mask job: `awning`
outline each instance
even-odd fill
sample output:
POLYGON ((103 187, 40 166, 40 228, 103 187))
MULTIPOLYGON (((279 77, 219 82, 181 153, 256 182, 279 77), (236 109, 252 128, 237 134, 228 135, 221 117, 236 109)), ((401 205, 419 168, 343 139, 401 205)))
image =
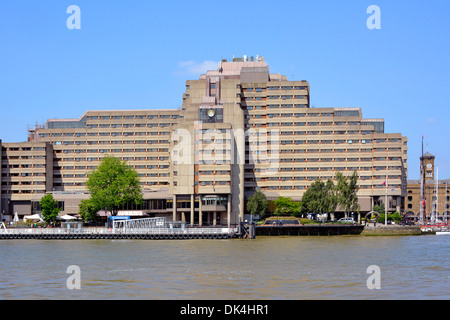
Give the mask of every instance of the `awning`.
POLYGON ((75 220, 78 218, 69 215, 65 215, 60 217, 59 218, 59 219, 66 220, 75 220))
POLYGON ((30 220, 34 220, 44 222, 44 221, 41 217, 40 215, 36 214, 34 215, 28 216, 24 216, 24 221, 30 220))

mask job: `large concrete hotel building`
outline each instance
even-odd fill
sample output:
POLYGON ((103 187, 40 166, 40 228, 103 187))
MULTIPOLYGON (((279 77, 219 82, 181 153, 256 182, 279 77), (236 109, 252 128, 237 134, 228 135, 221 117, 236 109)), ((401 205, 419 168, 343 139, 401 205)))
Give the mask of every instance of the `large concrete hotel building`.
POLYGON ((246 199, 257 190, 264 192, 270 201, 284 195, 300 202, 303 194, 314 180, 333 178, 337 171, 349 176, 356 169, 359 176, 359 200, 361 213, 370 211, 374 205, 384 203, 387 194, 389 211, 403 211, 407 180, 407 138, 398 133, 384 133, 384 119, 364 119, 360 108, 310 108, 310 87, 307 81, 290 81, 283 75, 271 73, 263 57, 250 58, 244 57, 220 62, 217 70, 209 71, 197 80, 187 80, 181 109, 159 110, 88 111, 78 119, 53 119, 29 131, 28 141, 21 143, 1 143, 1 211, 3 219, 11 220, 16 212, 21 217, 39 212, 39 201, 45 193, 53 193, 63 209, 62 214, 78 214, 78 202, 89 197, 85 184, 89 172, 96 168, 106 154, 123 159, 139 173, 146 203, 140 208, 124 208, 122 213, 147 216, 163 216, 200 225, 222 225, 235 224, 244 219, 246 199))

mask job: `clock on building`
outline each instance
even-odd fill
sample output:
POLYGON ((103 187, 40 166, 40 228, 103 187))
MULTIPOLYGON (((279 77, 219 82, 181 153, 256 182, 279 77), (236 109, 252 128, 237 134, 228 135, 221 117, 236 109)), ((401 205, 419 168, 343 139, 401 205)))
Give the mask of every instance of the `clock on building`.
POLYGON ((430 163, 429 163, 426 165, 427 169, 431 169, 432 168, 432 164, 430 163))
POLYGON ((207 112, 207 115, 211 118, 215 116, 215 110, 211 109, 207 112))

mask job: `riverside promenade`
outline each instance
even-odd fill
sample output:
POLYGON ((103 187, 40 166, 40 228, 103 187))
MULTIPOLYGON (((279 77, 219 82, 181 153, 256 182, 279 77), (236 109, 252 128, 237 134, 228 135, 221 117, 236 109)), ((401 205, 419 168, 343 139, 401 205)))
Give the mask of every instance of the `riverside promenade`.
POLYGON ((0 240, 34 239, 35 240, 64 240, 121 239, 161 240, 214 239, 229 239, 236 236, 236 230, 233 228, 186 228, 182 229, 156 228, 128 230, 123 230, 103 228, 87 228, 79 229, 51 228, 31 228, 27 229, 11 228, 0 230, 0 240))

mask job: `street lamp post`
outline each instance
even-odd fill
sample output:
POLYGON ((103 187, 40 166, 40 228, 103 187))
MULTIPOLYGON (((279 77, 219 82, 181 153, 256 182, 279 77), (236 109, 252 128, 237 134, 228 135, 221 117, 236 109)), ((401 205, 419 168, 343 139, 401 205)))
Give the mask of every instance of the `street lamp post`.
POLYGON ((387 207, 388 195, 387 197, 388 189, 388 178, 387 165, 386 167, 386 173, 385 190, 385 225, 387 225, 388 205, 387 207))

